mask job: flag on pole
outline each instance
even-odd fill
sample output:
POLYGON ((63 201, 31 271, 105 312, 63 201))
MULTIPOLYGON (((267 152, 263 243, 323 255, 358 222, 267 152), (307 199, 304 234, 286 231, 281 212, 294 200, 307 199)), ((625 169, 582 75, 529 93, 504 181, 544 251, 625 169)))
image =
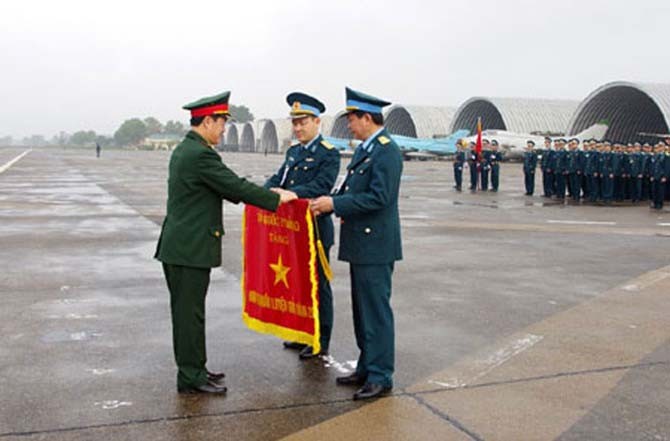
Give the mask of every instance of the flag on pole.
POLYGON ((303 343, 312 346, 314 353, 320 352, 319 333, 317 260, 318 256, 311 213, 308 200, 300 199, 280 206, 274 213, 249 205, 245 207, 242 232, 243 266, 242 276, 243 320, 249 328, 258 332, 271 334, 288 341, 303 343))
POLYGON ((481 159, 482 145, 483 147, 482 140, 482 126, 481 117, 479 117, 477 123, 477 136, 475 150, 477 155, 477 159, 479 160, 481 159))

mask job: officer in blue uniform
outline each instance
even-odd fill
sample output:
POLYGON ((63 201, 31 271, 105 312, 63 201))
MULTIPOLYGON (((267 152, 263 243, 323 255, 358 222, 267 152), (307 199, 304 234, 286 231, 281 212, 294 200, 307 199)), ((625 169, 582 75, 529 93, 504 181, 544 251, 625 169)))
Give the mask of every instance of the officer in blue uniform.
POLYGON ((550 168, 550 163, 552 159, 553 152, 551 146, 552 141, 550 137, 544 137, 544 148, 542 151, 542 156, 540 166, 542 173, 543 195, 545 197, 551 197, 553 194, 553 174, 550 168))
POLYGON ((458 149, 455 155, 454 160, 453 166, 455 186, 456 191, 462 191, 462 178, 463 170, 465 163, 465 150, 464 152, 465 145, 459 140, 458 144, 457 142, 458 149))
POLYGON ((499 187, 500 167, 500 163, 502 160, 502 153, 498 150, 499 144, 497 140, 492 140, 491 145, 491 150, 489 156, 489 163, 491 171, 491 186, 493 192, 497 192, 499 187))
POLYGON ((665 152, 665 145, 660 141, 656 146, 655 150, 655 154, 652 160, 652 171, 650 180, 652 187, 652 208, 659 210, 663 208, 665 192, 665 186, 669 172, 670 165, 670 161, 668 161, 665 152))
POLYGON ((632 202, 636 204, 641 200, 642 194, 643 163, 643 157, 641 151, 641 144, 637 142, 633 144, 633 152, 629 155, 630 185, 630 193, 632 202))
POLYGON ((557 149, 554 154, 553 166, 555 181, 555 190, 556 198, 562 201, 565 199, 566 187, 566 180, 568 176, 568 158, 565 149, 566 140, 562 138, 554 142, 557 144, 557 149))
POLYGON ((401 151, 383 126, 382 108, 390 103, 348 88, 346 88, 348 126, 356 138, 363 141, 357 148, 348 166, 345 180, 333 197, 321 197, 311 202, 312 211, 318 214, 333 212, 341 219, 339 259, 350 263, 350 271, 353 317, 356 339, 360 354, 355 373, 337 379, 337 384, 362 386, 353 396, 354 400, 373 398, 387 393, 392 389, 394 368, 394 320, 390 302, 394 262, 402 259, 401 237, 398 204, 400 181, 403 167, 401 151))
POLYGON ((583 170, 582 158, 581 153, 578 149, 579 142, 575 137, 568 142, 569 150, 567 153, 568 170, 569 184, 569 194, 574 202, 579 202, 581 195, 581 181, 583 170))
MULTIPOLYGON (((285 160, 277 172, 265 184, 265 188, 280 188, 292 191, 299 198, 313 198, 330 194, 338 175, 340 166, 340 155, 333 145, 324 139, 319 132, 321 114, 326 111, 324 104, 316 98, 300 92, 288 94, 286 101, 291 106, 290 117, 292 121, 293 132, 298 142, 287 150, 285 160)), ((298 349, 300 358, 305 359, 328 354, 329 345, 333 326, 333 302, 331 286, 324 273, 322 262, 318 261, 317 269, 318 275, 320 333, 321 353, 314 353, 312 347, 295 342, 284 342, 284 347, 291 349, 298 349)), ((326 257, 329 261, 329 253, 334 241, 334 230, 331 214, 323 214, 316 219, 315 237, 322 241, 326 257)))
POLYGON ((652 169, 652 162, 653 154, 651 145, 648 143, 644 143, 642 147, 642 165, 641 167, 643 176, 642 179, 642 192, 641 201, 647 201, 651 199, 651 185, 650 180, 652 169))
POLYGON ((618 202, 623 201, 624 195, 623 184, 624 186, 624 159, 623 146, 619 143, 615 143, 612 155, 612 165, 614 173, 613 199, 618 202))
POLYGON ((590 140, 584 143, 584 170, 586 185, 586 190, 584 196, 586 200, 587 196, 590 202, 595 203, 599 196, 598 173, 598 163, 599 153, 597 150, 595 140, 590 140))
POLYGON ((611 204, 613 196, 615 172, 614 173, 613 154, 611 151, 611 144, 608 140, 603 143, 603 151, 600 155, 600 162, 599 173, 602 178, 601 184, 602 192, 602 199, 605 204, 611 204))
POLYGON ((490 143, 486 138, 482 142, 482 149, 480 161, 480 182, 482 191, 488 191, 489 178, 490 168, 491 170, 490 155, 491 157, 490 143))
POLYGON ((524 154, 524 158, 523 167, 525 187, 526 192, 525 195, 532 196, 534 192, 535 178, 535 172, 537 164, 537 154, 535 151, 535 142, 529 139, 527 142, 526 152, 524 154))
POLYGON ((476 145, 473 141, 470 145, 470 149, 468 153, 468 160, 467 160, 470 173, 470 185, 469 189, 473 192, 477 191, 478 176, 479 172, 478 169, 480 165, 479 158, 476 151, 476 145))

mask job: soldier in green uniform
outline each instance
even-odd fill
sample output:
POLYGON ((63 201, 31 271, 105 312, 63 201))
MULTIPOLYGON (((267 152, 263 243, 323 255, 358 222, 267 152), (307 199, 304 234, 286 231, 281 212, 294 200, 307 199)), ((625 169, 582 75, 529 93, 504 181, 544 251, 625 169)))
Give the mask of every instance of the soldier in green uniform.
POLYGON ((532 140, 528 140, 527 143, 526 151, 524 155, 523 167, 525 188, 526 192, 525 195, 532 196, 534 192, 535 180, 535 172, 537 164, 537 154, 535 151, 535 142, 532 140))
POLYGON ((349 128, 356 138, 362 140, 347 168, 346 179, 333 197, 320 197, 311 203, 312 210, 317 214, 334 212, 341 220, 339 259, 350 263, 350 271, 353 317, 356 339, 360 354, 355 372, 351 375, 337 378, 337 384, 362 386, 353 396, 354 400, 374 398, 389 392, 393 388, 394 358, 394 320, 390 302, 392 287, 392 277, 395 261, 402 260, 402 250, 398 204, 400 181, 403 167, 401 151, 383 126, 382 108, 390 103, 347 88, 347 115, 349 128))
POLYGON ((221 237, 224 233, 222 222, 222 199, 235 203, 244 202, 274 211, 280 203, 291 201, 295 197, 283 191, 272 192, 240 178, 224 164, 213 146, 218 144, 225 130, 225 123, 230 116, 228 108, 229 91, 215 96, 200 99, 183 107, 191 112, 191 129, 171 155, 169 166, 167 211, 154 257, 161 261, 169 290, 173 332, 173 349, 178 368, 177 387, 179 393, 201 393, 224 394, 227 388, 220 383, 224 374, 209 372, 206 368, 205 317, 205 299, 209 285, 211 268, 221 266, 221 237))
MULTIPOLYGON (((338 175, 340 166, 340 155, 338 150, 321 136, 319 132, 321 122, 320 117, 325 110, 324 104, 316 98, 300 92, 288 94, 286 100, 291 108, 290 115, 294 134, 298 142, 287 150, 285 160, 277 172, 265 184, 265 188, 283 188, 295 193, 298 198, 314 198, 331 193, 338 175)), ((333 326, 333 301, 330 283, 325 275, 322 262, 318 261, 317 269, 318 275, 320 334, 321 351, 315 354, 311 346, 295 342, 284 342, 284 347, 300 350, 299 357, 304 360, 320 355, 327 355, 333 326)), ((327 260, 334 240, 334 230, 331 214, 325 214, 317 217, 314 237, 321 240, 327 260)))

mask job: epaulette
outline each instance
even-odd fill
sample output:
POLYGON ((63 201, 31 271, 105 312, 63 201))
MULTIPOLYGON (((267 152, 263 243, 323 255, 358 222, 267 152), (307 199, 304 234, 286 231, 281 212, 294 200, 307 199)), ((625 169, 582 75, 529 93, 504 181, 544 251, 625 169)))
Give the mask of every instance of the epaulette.
POLYGON ((321 140, 321 145, 326 148, 329 149, 333 149, 335 146, 331 143, 328 141, 324 139, 321 140))
POLYGON ((385 145, 391 142, 391 141, 388 137, 381 135, 383 136, 379 136, 378 139, 380 143, 380 144, 385 145))

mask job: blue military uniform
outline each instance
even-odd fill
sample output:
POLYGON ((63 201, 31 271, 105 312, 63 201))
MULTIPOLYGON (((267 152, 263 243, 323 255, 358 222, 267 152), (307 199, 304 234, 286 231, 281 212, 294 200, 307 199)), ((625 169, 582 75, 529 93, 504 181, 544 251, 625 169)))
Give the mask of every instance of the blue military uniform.
POLYGON ((651 178, 653 203, 653 208, 661 210, 663 208, 665 192, 665 181, 668 175, 668 168, 670 168, 670 161, 664 152, 654 154, 651 178))
POLYGON ((555 183, 555 194, 557 198, 562 200, 565 198, 566 188, 566 178, 568 174, 568 161, 567 152, 561 149, 554 152, 553 159, 553 168, 555 183))
MULTIPOLYGON (((537 153, 533 150, 524 152, 523 170, 524 174, 524 179, 526 194, 532 196, 534 192, 535 178, 535 172, 537 165, 537 153)), ((535 145, 533 141, 529 141, 533 146, 535 145)))
POLYGON ((462 179, 463 169, 465 162, 465 152, 460 149, 455 154, 453 166, 454 174, 455 187, 457 191, 461 191, 462 187, 462 179))
POLYGON ((580 151, 575 149, 567 152, 567 168, 569 179, 569 193, 574 201, 579 201, 581 190, 581 179, 583 171, 583 167, 581 153, 580 151))
MULTIPOLYGON (((390 302, 394 262, 402 259, 402 250, 398 202, 400 182, 403 167, 401 151, 383 127, 358 146, 352 159, 348 166, 345 180, 333 197, 334 213, 341 218, 339 259, 350 264, 351 287, 353 316, 356 340, 360 352, 355 375, 356 380, 364 381, 365 385, 357 394, 371 386, 378 386, 388 391, 393 385, 395 348, 394 337, 394 320, 390 302)), ((347 88, 347 112, 361 112, 381 115, 381 109, 389 103, 347 88)))
POLYGON ((629 177, 630 193, 632 202, 635 203, 640 201, 642 196, 642 182, 643 180, 641 176, 643 172, 643 155, 639 152, 635 152, 629 155, 629 162, 628 169, 630 174, 629 177))
POLYGON ((480 178, 480 182, 482 191, 488 191, 489 177, 489 173, 491 169, 491 150, 482 150, 481 155, 480 178))
MULTIPOLYGON (((299 143, 291 146, 286 152, 285 161, 278 170, 265 184, 266 188, 280 187, 295 192, 299 198, 313 198, 330 194, 336 181, 340 167, 340 152, 319 134, 305 145, 299 143)), ((319 316, 320 324, 320 339, 321 353, 328 353, 334 320, 333 299, 331 286, 325 275, 322 262, 318 261, 319 316)), ((291 108, 291 118, 295 119, 308 116, 319 117, 326 107, 314 97, 300 93, 292 93, 287 96, 287 101, 291 108)), ((334 229, 331 214, 322 214, 317 219, 315 237, 321 239, 327 260, 334 241, 334 229)), ((307 347, 301 354, 301 358, 307 358, 312 352, 312 347, 307 347)), ((301 348, 298 344, 292 345, 285 346, 301 348)))
POLYGON ((584 171, 587 187, 585 197, 586 198, 588 193, 589 201, 596 202, 599 197, 598 172, 598 168, 599 152, 595 150, 592 150, 584 152, 584 171))
POLYGON ((554 153, 550 147, 546 148, 542 151, 542 156, 540 166, 542 173, 543 192, 544 197, 553 197, 553 191, 554 183, 552 166, 554 153))
POLYGON ((623 178, 625 173, 624 168, 624 154, 621 152, 613 152, 612 155, 612 165, 614 176, 614 185, 613 196, 616 201, 622 201, 624 197, 624 180, 623 178))
POLYGON ((613 196, 614 178, 613 153, 605 151, 600 154, 599 169, 599 173, 602 177, 602 188, 601 192, 603 201, 606 203, 611 203, 613 196))
POLYGON ((478 175, 479 159, 475 148, 471 148, 468 153, 468 164, 470 172, 470 190, 474 192, 477 190, 478 175))
MULTIPOLYGON (((492 191, 497 192, 499 187, 500 167, 500 163, 502 160, 502 153, 496 150, 491 150, 489 157, 489 164, 491 171, 491 183, 492 191)), ((498 142, 496 140, 492 141, 492 145, 498 146, 498 142)))

